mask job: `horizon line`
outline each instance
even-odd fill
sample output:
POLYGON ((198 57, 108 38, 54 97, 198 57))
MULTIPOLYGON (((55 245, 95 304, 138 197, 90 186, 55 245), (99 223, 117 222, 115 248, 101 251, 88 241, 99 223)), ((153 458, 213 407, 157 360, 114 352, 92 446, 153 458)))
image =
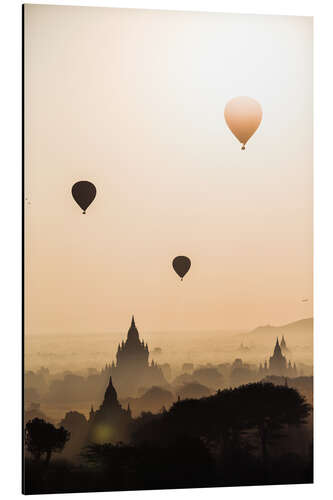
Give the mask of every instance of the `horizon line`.
MULTIPOLYGON (((233 334, 238 333, 251 333, 259 328, 271 327, 272 328, 279 328, 286 327, 294 323, 297 323, 301 321, 313 320, 313 316, 308 317, 304 317, 290 322, 277 325, 269 324, 261 324, 255 327, 249 328, 243 328, 221 329, 220 328, 204 330, 203 328, 195 330, 184 330, 178 329, 172 330, 168 329, 164 330, 146 330, 144 334, 163 333, 199 333, 203 331, 210 333, 218 333, 216 332, 233 334)), ((97 335, 116 334, 121 333, 125 330, 121 329, 112 329, 95 332, 65 332, 61 333, 57 332, 47 333, 31 333, 24 332, 24 335, 37 337, 38 336, 51 336, 56 335, 63 336, 72 335, 70 336, 89 335, 97 335)))

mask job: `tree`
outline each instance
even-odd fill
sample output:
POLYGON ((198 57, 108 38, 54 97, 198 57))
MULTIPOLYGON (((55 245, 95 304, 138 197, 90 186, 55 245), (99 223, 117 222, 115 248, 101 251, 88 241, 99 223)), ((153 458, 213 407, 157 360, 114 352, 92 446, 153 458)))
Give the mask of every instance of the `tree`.
POLYGON ((47 465, 51 458, 52 452, 58 452, 62 451, 66 443, 70 439, 70 434, 64 427, 56 428, 53 424, 46 422, 43 419, 35 418, 26 424, 25 431, 25 444, 27 449, 33 456, 37 462, 45 452, 46 456, 45 461, 47 465))
POLYGON ((243 447, 242 436, 250 431, 257 431, 263 459, 267 459, 268 445, 280 435, 281 430, 290 425, 298 426, 304 423, 312 408, 295 389, 284 386, 278 386, 268 383, 252 383, 232 389, 226 389, 206 398, 181 400, 173 404, 168 413, 146 423, 143 419, 136 428, 132 436, 135 441, 142 442, 146 441, 157 442, 169 441, 178 436, 187 436, 195 438, 203 438, 216 443, 225 459, 239 450, 243 447))
POLYGON ((255 383, 237 388, 238 393, 242 401, 242 405, 245 410, 244 415, 247 428, 256 428, 261 443, 262 457, 264 461, 267 458, 268 446, 272 441, 281 435, 281 430, 289 425, 298 427, 306 422, 311 410, 311 406, 306 401, 304 396, 300 395, 296 389, 285 386, 277 386, 270 383, 255 383))

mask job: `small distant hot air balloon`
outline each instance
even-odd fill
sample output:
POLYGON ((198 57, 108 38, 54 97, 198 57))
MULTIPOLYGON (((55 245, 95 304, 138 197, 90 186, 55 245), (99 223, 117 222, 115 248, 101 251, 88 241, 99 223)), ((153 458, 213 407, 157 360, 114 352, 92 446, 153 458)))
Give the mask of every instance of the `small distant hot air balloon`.
POLYGON ((236 97, 232 99, 226 104, 224 114, 226 122, 229 128, 242 145, 242 150, 245 150, 245 145, 258 128, 262 119, 262 109, 260 104, 255 100, 249 97, 242 96, 240 97, 236 97))
POLYGON ((83 211, 83 214, 85 214, 87 209, 95 198, 96 194, 96 187, 91 182, 87 181, 80 181, 75 183, 72 187, 72 195, 77 204, 80 206, 83 211))
POLYGON ((189 258, 185 256, 178 256, 173 259, 173 260, 172 264, 173 268, 177 274, 181 277, 182 282, 183 278, 191 267, 191 262, 189 258))

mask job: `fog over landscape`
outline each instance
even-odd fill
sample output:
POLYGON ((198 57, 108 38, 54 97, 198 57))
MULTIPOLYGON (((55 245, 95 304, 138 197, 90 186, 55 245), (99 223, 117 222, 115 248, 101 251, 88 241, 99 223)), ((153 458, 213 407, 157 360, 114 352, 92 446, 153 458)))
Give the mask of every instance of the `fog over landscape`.
MULTIPOLYGON (((225 331, 169 332, 146 332, 143 327, 139 329, 141 335, 148 343, 150 350, 150 357, 159 363, 170 363, 176 370, 182 363, 189 362, 198 364, 207 362, 214 363, 233 361, 235 357, 241 357, 248 362, 258 363, 264 358, 271 354, 277 335, 281 337, 284 333, 293 352, 293 359, 297 361, 312 364, 313 349, 313 319, 306 319, 296 323, 279 327, 262 326, 251 331, 243 331, 229 332, 225 331), (242 343, 250 350, 239 350, 242 343), (161 353, 154 353, 154 348, 161 348, 161 353)), ((45 365, 53 372, 65 370, 83 371, 89 368, 101 368, 115 358, 116 351, 118 344, 126 336, 127 324, 122 331, 93 334, 83 334, 35 335, 27 337, 25 355, 27 369, 35 370, 45 365)))
MULTIPOLYGON (((232 367, 238 358, 252 370, 244 375, 243 383, 258 378, 256 372, 260 364, 268 360, 272 353, 276 338, 285 338, 288 346, 288 360, 298 365, 298 375, 311 376, 313 371, 312 363, 313 355, 313 320, 310 318, 277 327, 265 325, 248 332, 148 332, 139 334, 149 346, 149 362, 153 360, 164 369, 168 365, 165 382, 161 386, 176 389, 179 385, 179 380, 190 383, 190 377, 183 379, 186 365, 192 370, 205 367, 213 368, 223 365, 232 367)), ((116 359, 117 346, 127 336, 125 331, 91 335, 32 335, 26 343, 26 370, 37 372, 47 368, 53 380, 63 380, 71 374, 83 377, 97 374, 116 359)), ((57 396, 56 402, 45 396, 49 382, 45 385, 40 395, 39 383, 29 381, 31 389, 36 383, 37 392, 27 396, 27 407, 33 402, 41 402, 43 408, 51 417, 60 419, 73 405, 71 399, 57 396)), ((98 405, 101 401, 97 398, 91 399, 91 392, 85 393, 84 384, 81 389, 77 389, 75 407, 87 415, 91 404, 98 405)), ((219 383, 219 388, 233 385, 232 380, 225 379, 219 383)), ((216 382, 208 380, 206 383, 210 391, 214 392, 216 382)), ((142 410, 150 409, 149 405, 142 404, 142 410)), ((141 387, 141 393, 149 389, 149 387, 141 387)), ((131 396, 136 397, 140 394, 136 391, 131 396)), ((120 397, 127 396, 120 391, 120 397)), ((198 378, 197 374, 192 380, 198 378)))

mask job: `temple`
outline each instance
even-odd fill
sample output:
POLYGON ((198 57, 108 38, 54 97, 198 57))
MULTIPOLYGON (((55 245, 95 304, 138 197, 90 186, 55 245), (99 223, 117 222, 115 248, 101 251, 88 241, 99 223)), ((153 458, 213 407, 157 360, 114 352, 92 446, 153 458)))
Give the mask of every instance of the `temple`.
POLYGON ((101 444, 107 442, 115 443, 119 441, 127 441, 129 438, 129 425, 131 421, 131 410, 128 404, 127 410, 123 409, 119 403, 117 393, 113 385, 112 379, 110 376, 108 385, 106 389, 103 402, 96 412, 91 407, 89 422, 89 441, 101 444))
POLYGON ((277 337, 273 355, 269 358, 269 368, 270 372, 279 375, 285 374, 287 366, 287 361, 285 356, 283 356, 280 345, 279 344, 278 338, 277 337))
POLYGON ((118 344, 118 348, 116 356, 117 364, 116 362, 116 367, 122 370, 128 371, 129 370, 133 370, 137 371, 148 367, 149 352, 147 342, 145 345, 143 339, 141 342, 139 338, 139 333, 135 324, 134 316, 132 316, 131 324, 127 335, 127 339, 125 343, 118 344))
POLYGON ((277 337, 276 342, 274 349, 273 355, 269 359, 269 364, 265 359, 264 366, 260 363, 259 370, 259 375, 271 375, 297 377, 297 371, 296 364, 292 364, 289 359, 288 363, 286 358, 283 354, 283 350, 288 353, 288 351, 284 337, 283 336, 280 345, 279 341, 277 337))
POLYGON ((126 341, 122 341, 118 346, 116 357, 116 363, 107 364, 103 371, 106 377, 112 376, 112 379, 122 397, 135 396, 139 388, 149 388, 155 385, 163 386, 167 384, 160 367, 153 360, 149 364, 149 351, 147 343, 140 339, 138 330, 135 323, 134 316, 132 316, 130 327, 128 331, 126 341))

